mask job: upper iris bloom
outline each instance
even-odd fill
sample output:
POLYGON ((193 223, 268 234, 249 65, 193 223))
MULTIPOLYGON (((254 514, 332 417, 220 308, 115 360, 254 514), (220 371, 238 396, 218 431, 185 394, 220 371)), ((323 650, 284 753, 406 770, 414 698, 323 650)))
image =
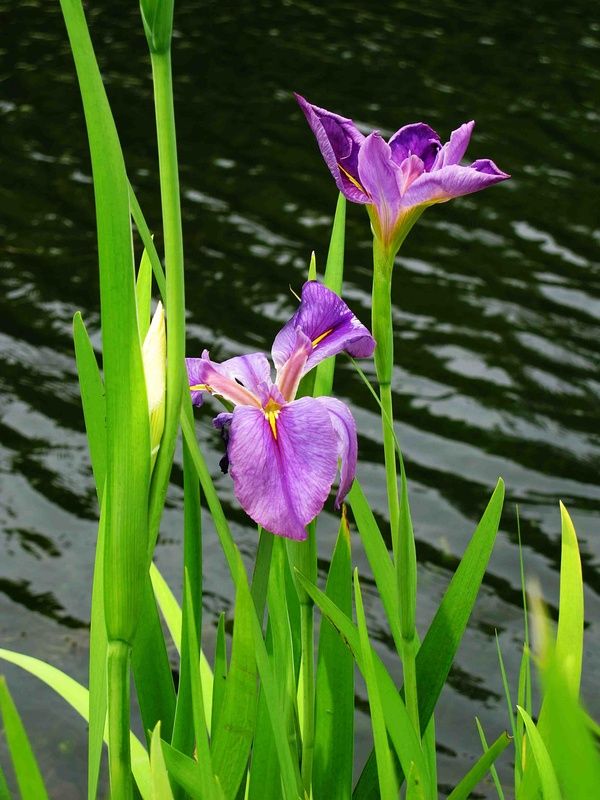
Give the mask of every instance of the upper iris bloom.
POLYGON ((351 201, 367 205, 375 236, 395 253, 413 223, 427 206, 478 191, 510 177, 488 159, 480 159, 467 166, 458 164, 466 152, 474 125, 473 121, 464 124, 452 132, 449 142, 443 145, 437 133, 425 123, 413 123, 400 128, 387 143, 376 130, 365 137, 356 127, 353 121, 308 103, 304 98, 296 94, 296 98, 317 140, 319 147, 340 191, 351 201))
POLYGON ((303 285, 300 307, 273 340, 272 355, 277 372, 273 383, 269 361, 261 352, 235 357, 219 364, 210 360, 207 350, 200 359, 188 358, 186 362, 193 404, 200 405, 204 391, 219 395, 235 405, 233 412, 219 413, 213 424, 222 431, 227 445, 226 461, 230 469, 236 497, 248 515, 262 527, 275 534, 298 540, 306 539, 305 527, 320 512, 330 491, 340 463, 340 483, 335 504, 337 509, 353 483, 357 457, 356 427, 349 409, 339 400, 329 397, 295 399, 301 378, 322 360, 344 350, 355 357, 369 357, 373 352, 376 341, 337 295, 315 280, 303 285))

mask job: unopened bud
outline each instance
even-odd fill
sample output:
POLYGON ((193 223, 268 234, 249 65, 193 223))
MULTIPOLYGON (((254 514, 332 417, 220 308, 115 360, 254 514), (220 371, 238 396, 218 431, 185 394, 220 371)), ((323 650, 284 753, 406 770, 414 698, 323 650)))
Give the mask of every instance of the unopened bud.
POLYGON ((159 448, 164 428, 165 412, 166 378, 166 341, 165 318, 162 303, 159 302, 144 341, 142 351, 150 421, 151 454, 153 466, 159 448))

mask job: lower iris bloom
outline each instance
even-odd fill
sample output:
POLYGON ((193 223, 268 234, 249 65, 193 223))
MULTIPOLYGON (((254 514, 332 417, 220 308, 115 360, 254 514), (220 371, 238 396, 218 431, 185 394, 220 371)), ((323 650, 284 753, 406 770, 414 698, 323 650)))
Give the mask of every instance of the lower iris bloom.
POLYGON ((221 363, 212 362, 206 350, 200 358, 185 359, 193 403, 200 406, 205 392, 217 395, 234 404, 233 412, 219 413, 213 424, 224 433, 227 449, 226 462, 233 480, 235 495, 247 514, 257 523, 272 533, 298 540, 306 539, 306 526, 322 510, 340 466, 340 480, 335 505, 338 509, 354 479, 357 457, 357 437, 354 419, 344 403, 331 397, 295 399, 301 378, 322 360, 344 350, 354 357, 370 357, 376 341, 337 295, 315 280, 304 284, 300 306, 273 341, 272 356, 277 372, 273 383, 269 361, 261 352, 235 357, 221 363))

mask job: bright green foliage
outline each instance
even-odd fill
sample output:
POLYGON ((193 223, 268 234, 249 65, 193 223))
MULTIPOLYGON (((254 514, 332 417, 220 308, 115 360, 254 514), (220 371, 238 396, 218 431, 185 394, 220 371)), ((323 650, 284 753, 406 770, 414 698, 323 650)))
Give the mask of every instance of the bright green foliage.
MULTIPOLYGON (((315 797, 333 800, 346 800, 351 797, 352 789, 354 722, 354 661, 351 652, 340 638, 332 624, 325 617, 321 622, 316 679, 315 746, 313 772, 313 790, 315 797)), ((325 593, 348 618, 352 616, 352 578, 350 530, 344 508, 338 536, 329 571, 325 593)))
POLYGON ((152 800, 173 800, 173 796, 165 763, 162 751, 160 733, 161 724, 159 721, 151 735, 150 754, 150 764, 152 784, 152 800))
POLYGON ((490 747, 486 749, 484 753, 454 789, 448 796, 448 800, 467 800, 473 790, 486 774, 493 766, 494 762, 503 751, 507 748, 511 741, 507 733, 503 733, 490 747))
POLYGON ((21 795, 28 800, 49 800, 40 771, 26 732, 10 693, 4 677, 0 675, 0 710, 5 735, 11 757, 13 767, 21 795))
MULTIPOLYGON (((493 764, 490 767, 490 774, 494 783, 498 796, 499 800, 505 800, 504 794, 496 768, 493 764)), ((489 748, 483 729, 478 718, 476 716, 475 720, 482 745, 485 754, 488 752, 489 748)))
MULTIPOLYGON (((381 696, 375 670, 371 647, 369 640, 358 575, 356 568, 354 574, 354 588, 359 637, 361 662, 369 699, 371 718, 379 781, 380 792, 382 797, 391 798, 398 796, 398 788, 394 765, 389 747, 381 696)), ((411 766, 411 773, 416 764, 412 761, 411 766)))
MULTIPOLYGON (((551 760, 543 740, 538 731, 533 721, 524 709, 518 706, 518 711, 523 719, 525 726, 527 735, 528 747, 531 752, 537 768, 543 800, 563 800, 551 760)), ((533 798, 536 795, 529 795, 533 798)))

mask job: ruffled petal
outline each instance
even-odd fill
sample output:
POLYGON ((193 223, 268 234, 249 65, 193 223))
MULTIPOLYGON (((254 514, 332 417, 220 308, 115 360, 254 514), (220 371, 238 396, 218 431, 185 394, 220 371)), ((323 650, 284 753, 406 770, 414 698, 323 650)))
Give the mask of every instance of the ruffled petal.
POLYGON ((306 397, 281 407, 275 422, 276 437, 264 412, 260 409, 239 406, 234 410, 229 435, 228 451, 230 472, 234 482, 235 495, 247 514, 257 523, 274 534, 297 540, 306 539, 306 526, 321 510, 330 491, 337 470, 337 439, 328 411, 319 401, 306 397))
POLYGON ((237 382, 254 394, 258 394, 258 388, 262 383, 271 383, 271 368, 268 360, 263 353, 257 352, 246 355, 233 357, 223 362, 219 365, 219 371, 237 382))
POLYGON ((379 237, 384 240, 388 238, 396 222, 400 205, 400 187, 402 183, 402 175, 399 166, 393 161, 390 147, 378 132, 373 132, 366 139, 359 153, 358 162, 359 175, 361 183, 370 196, 370 201, 376 209, 380 229, 377 233, 379 237))
POLYGON ((309 281, 303 285, 301 302, 296 312, 275 338, 272 349, 273 360, 279 372, 286 362, 293 354, 297 339, 296 330, 300 329, 311 342, 312 349, 303 368, 303 375, 325 358, 335 355, 344 350, 354 357, 361 358, 372 356, 375 346, 375 341, 367 328, 363 325, 339 296, 319 282, 309 281))
POLYGON ((295 328, 295 341, 292 351, 290 355, 282 366, 277 372, 276 383, 286 401, 290 401, 294 399, 301 379, 304 374, 307 361, 312 351, 312 342, 299 326, 295 328))
POLYGON ((497 168, 493 171, 490 165, 494 163, 485 161, 483 169, 466 166, 453 165, 428 173, 424 174, 415 181, 403 197, 403 206, 407 208, 419 205, 440 202, 479 191, 511 177, 497 168))
POLYGON ((295 94, 296 99, 300 106, 315 136, 324 159, 339 189, 349 200, 359 203, 366 203, 370 202, 358 179, 358 154, 365 137, 358 130, 351 120, 311 104, 300 95, 295 94))
POLYGON ((348 407, 340 401, 331 397, 322 397, 315 400, 327 409, 337 438, 337 453, 340 464, 340 481, 334 508, 338 509, 351 487, 355 477, 357 461, 357 434, 355 421, 348 407))
MULTIPOLYGON (((202 401, 202 393, 207 392, 217 394, 237 405, 247 405, 260 407, 260 402, 252 392, 236 381, 236 374, 240 369, 240 362, 244 359, 252 359, 252 355, 229 360, 239 362, 233 367, 211 361, 206 350, 200 358, 186 358, 186 366, 192 397, 192 402, 196 405, 200 405, 202 401)), ((268 362, 263 354, 252 354, 263 358, 268 368, 268 362)), ((248 375, 248 364, 245 370, 240 370, 240 374, 248 375)))
POLYGON ((468 147, 474 126, 474 121, 470 121, 462 125, 457 129, 453 131, 448 142, 440 150, 431 169, 433 171, 440 169, 444 167, 458 164, 463 157, 468 147))
POLYGON ((389 140, 393 160, 399 165, 412 155, 416 155, 423 162, 425 170, 429 170, 434 162, 437 154, 442 145, 438 134, 428 125, 424 123, 414 123, 401 127, 389 140))

